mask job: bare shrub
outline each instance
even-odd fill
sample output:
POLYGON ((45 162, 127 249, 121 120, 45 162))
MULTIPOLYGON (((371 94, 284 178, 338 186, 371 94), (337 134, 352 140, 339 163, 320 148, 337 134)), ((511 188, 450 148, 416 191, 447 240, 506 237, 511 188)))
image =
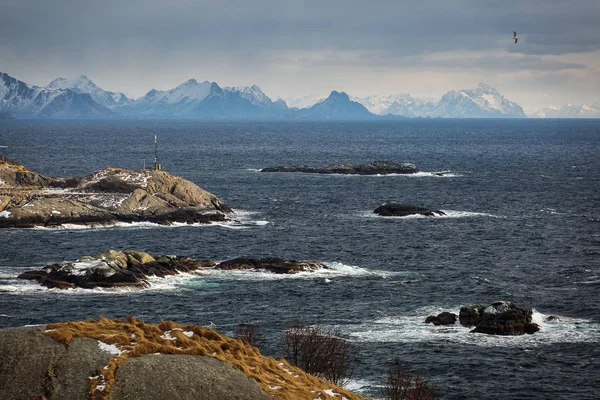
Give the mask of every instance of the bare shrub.
POLYGON ((432 400, 437 398, 437 387, 433 384, 429 384, 426 378, 419 376, 413 376, 407 366, 399 361, 395 361, 393 365, 388 368, 387 385, 384 387, 382 395, 385 400, 432 400))
POLYGON ((250 345, 255 347, 260 348, 264 346, 265 342, 264 338, 255 325, 249 324, 238 324, 235 329, 235 337, 250 345))
POLYGON ((303 323, 296 323, 293 327, 285 331, 283 339, 283 356, 292 364, 317 377, 323 378, 337 385, 343 385, 351 374, 352 359, 351 354, 353 349, 351 344, 346 340, 342 338, 338 330, 327 330, 320 326, 310 326, 303 323))

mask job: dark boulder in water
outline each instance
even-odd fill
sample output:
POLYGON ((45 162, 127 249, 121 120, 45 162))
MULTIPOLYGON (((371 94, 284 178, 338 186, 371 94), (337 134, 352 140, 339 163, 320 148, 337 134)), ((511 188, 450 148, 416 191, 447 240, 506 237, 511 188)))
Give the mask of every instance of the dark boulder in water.
POLYGON ((382 216, 406 216, 413 215, 436 216, 441 216, 446 214, 443 211, 424 208, 414 206, 402 203, 391 202, 380 205, 373 212, 382 216))
POLYGON ((296 166, 284 166, 264 168, 260 172, 297 172, 327 174, 341 174, 364 175, 377 175, 400 174, 413 174, 419 172, 415 165, 408 163, 401 163, 390 161, 374 161, 376 162, 357 165, 349 163, 343 163, 331 164, 324 167, 296 166))
POLYGON ((471 332, 495 335, 513 335, 532 334, 539 331, 539 325, 532 323, 532 309, 521 308, 516 306, 511 302, 502 301, 493 303, 487 307, 482 305, 468 305, 460 309, 459 318, 461 325, 466 326, 476 326, 471 332))
POLYGON ((435 316, 428 316, 425 321, 425 323, 432 323, 435 325, 450 325, 455 324, 457 319, 457 315, 453 313, 447 312, 443 312, 435 316))

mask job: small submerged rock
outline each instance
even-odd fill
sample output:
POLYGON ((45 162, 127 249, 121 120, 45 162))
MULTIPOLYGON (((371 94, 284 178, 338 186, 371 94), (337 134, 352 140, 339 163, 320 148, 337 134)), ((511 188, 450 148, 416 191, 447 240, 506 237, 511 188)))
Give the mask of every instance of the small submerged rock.
POLYGON ((390 203, 385 203, 375 209, 374 212, 375 213, 382 216, 406 216, 413 215, 436 216, 442 216, 446 214, 442 211, 425 208, 418 207, 403 203, 389 202, 390 203))
POLYGON ((319 262, 287 260, 279 258, 256 258, 241 257, 222 262, 216 265, 214 269, 231 270, 244 270, 248 269, 265 270, 270 272, 286 274, 301 272, 310 272, 327 268, 323 263, 319 262))
POLYGON ((471 333, 482 333, 494 335, 513 335, 532 334, 540 330, 539 325, 532 322, 532 318, 533 310, 529 308, 521 308, 508 301, 498 301, 487 306, 481 305, 468 305, 460 309, 459 318, 461 325, 466 326, 475 326, 471 333))
POLYGON ((149 277, 154 276, 161 277, 210 268, 225 270, 244 270, 249 269, 262 270, 274 273, 290 274, 300 272, 309 272, 329 268, 320 262, 286 260, 279 258, 256 258, 242 257, 217 263, 210 260, 200 260, 187 257, 159 255, 152 255, 138 250, 109 250, 93 256, 83 256, 76 261, 50 265, 38 270, 24 272, 17 277, 23 279, 34 280, 49 288, 67 289, 72 288, 83 288, 90 289, 99 287, 106 288, 146 288, 150 286, 149 277))
POLYGON ((443 312, 435 316, 428 316, 425 321, 425 323, 432 323, 437 326, 438 325, 451 325, 455 324, 457 319, 457 315, 453 313, 447 312, 443 312))
POLYGON ((415 165, 408 163, 401 163, 383 160, 385 161, 376 161, 372 163, 367 163, 358 165, 354 165, 350 163, 343 163, 331 164, 324 167, 296 166, 284 166, 264 168, 260 172, 299 172, 308 173, 331 174, 373 175, 402 174, 413 174, 419 172, 415 165))

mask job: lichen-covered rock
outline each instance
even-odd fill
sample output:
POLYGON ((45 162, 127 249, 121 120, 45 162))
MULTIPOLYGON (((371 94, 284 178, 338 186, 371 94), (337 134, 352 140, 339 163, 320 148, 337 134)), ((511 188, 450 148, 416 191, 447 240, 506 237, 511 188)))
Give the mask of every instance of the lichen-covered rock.
POLYGON ((374 212, 375 213, 382 216, 407 216, 412 215, 435 216, 442 216, 446 214, 443 211, 424 208, 414 206, 402 203, 390 202, 389 203, 385 203, 375 209, 374 212))
POLYGON ((164 277, 184 272, 189 272, 207 267, 214 266, 214 262, 207 260, 195 260, 188 257, 154 257, 147 253, 134 250, 127 250, 121 251, 109 250, 100 253, 95 256, 84 256, 74 262, 68 262, 46 266, 40 270, 27 271, 19 275, 18 278, 31 280, 35 280, 45 287, 62 289, 75 288, 84 288, 88 289, 100 287, 109 288, 127 287, 132 288, 146 288, 150 286, 149 277, 154 276, 164 277))
POLYGON ((299 172, 308 173, 331 174, 375 175, 400 174, 413 174, 418 172, 417 168, 412 164, 408 163, 399 163, 391 161, 374 161, 376 162, 357 165, 346 163, 331 164, 324 167, 296 166, 284 166, 263 168, 260 172, 299 172))
POLYGON ((66 224, 97 224, 106 225, 118 222, 136 222, 147 221, 162 224, 170 224, 174 222, 193 223, 206 223, 226 220, 225 214, 233 211, 221 199, 186 180, 163 171, 149 170, 128 170, 117 168, 107 168, 93 173, 85 179, 77 178, 50 178, 28 171, 18 163, 0 163, 0 216, 0 227, 13 227, 54 226, 66 224))
POLYGON ((513 335, 532 334, 539 331, 539 326, 532 322, 532 318, 533 310, 518 307, 511 302, 503 301, 499 301, 488 306, 476 305, 471 305, 461 308, 459 316, 461 324, 465 326, 476 326, 471 332, 498 335, 513 335))

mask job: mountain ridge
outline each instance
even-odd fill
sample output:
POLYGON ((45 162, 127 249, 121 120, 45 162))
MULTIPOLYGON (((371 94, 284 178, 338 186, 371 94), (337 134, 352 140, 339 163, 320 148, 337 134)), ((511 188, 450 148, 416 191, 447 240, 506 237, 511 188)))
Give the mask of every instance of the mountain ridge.
POLYGON ((4 73, 0 73, 0 114, 6 118, 209 118, 270 119, 274 118, 347 120, 406 117, 459 118, 527 118, 520 105, 507 99, 496 89, 482 82, 476 88, 448 91, 437 103, 414 97, 407 93, 387 96, 374 95, 363 97, 352 97, 342 91, 332 91, 326 99, 316 95, 303 99, 304 107, 294 107, 296 101, 272 100, 256 85, 231 87, 221 87, 215 82, 190 79, 169 90, 152 89, 143 96, 133 99, 120 92, 105 91, 84 75, 73 78, 57 78, 45 87, 31 86, 4 73))

